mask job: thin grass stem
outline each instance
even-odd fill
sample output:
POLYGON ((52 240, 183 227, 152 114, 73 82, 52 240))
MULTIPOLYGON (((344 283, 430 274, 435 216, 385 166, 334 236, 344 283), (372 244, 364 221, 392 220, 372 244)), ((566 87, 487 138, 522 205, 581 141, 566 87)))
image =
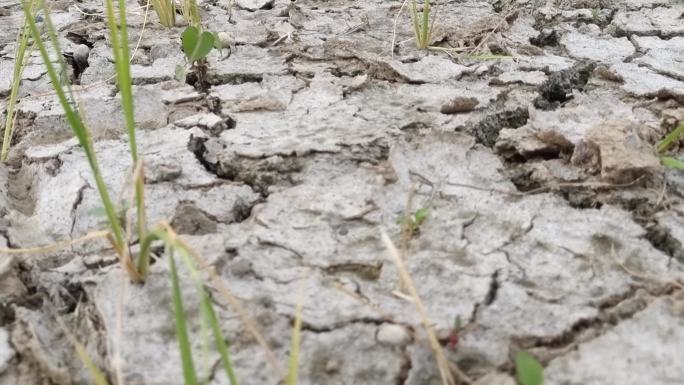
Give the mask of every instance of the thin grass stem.
MULTIPOLYGON (((191 347, 188 336, 187 325, 177 269, 174 257, 174 245, 169 239, 165 239, 166 247, 166 254, 169 260, 172 283, 172 291, 174 315, 175 315, 176 333, 180 351, 185 385, 198 385, 196 370, 194 366, 191 347)), ((159 238, 165 238, 163 235, 159 238)))
POLYGON ((676 129, 671 132, 662 140, 657 144, 657 148, 658 152, 663 152, 670 148, 670 147, 684 135, 684 121, 676 129))
MULTIPOLYGON (((7 106, 5 128, 3 137, 2 148, 0 151, 0 161, 4 162, 7 160, 16 122, 16 114, 15 109, 18 93, 22 78, 24 69, 26 65, 28 57, 27 52, 29 38, 31 34, 26 17, 23 26, 18 36, 17 43, 17 48, 15 52, 15 60, 10 94, 7 106)), ((29 5, 32 15, 35 15, 35 5, 33 0, 29 0, 29 5)))

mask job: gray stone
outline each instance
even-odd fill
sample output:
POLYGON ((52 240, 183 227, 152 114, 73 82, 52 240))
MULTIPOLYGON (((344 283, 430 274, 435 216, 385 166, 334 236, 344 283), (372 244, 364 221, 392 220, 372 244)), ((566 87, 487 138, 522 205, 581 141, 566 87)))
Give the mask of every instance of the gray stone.
POLYGON ((404 326, 393 324, 384 324, 379 327, 376 335, 376 339, 381 343, 386 344, 390 346, 403 346, 410 342, 412 338, 408 331, 404 326))

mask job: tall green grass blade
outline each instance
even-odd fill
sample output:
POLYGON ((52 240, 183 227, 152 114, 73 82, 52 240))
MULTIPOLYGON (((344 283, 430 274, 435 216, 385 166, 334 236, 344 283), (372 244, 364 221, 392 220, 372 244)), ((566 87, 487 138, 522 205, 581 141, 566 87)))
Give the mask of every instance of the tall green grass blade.
POLYGON ((83 363, 86 367, 96 385, 109 385, 109 384, 103 372, 97 367, 89 356, 84 346, 78 342, 74 340, 73 343, 75 345, 75 349, 79 358, 83 363))
POLYGON ((421 41, 420 48, 425 49, 429 45, 430 25, 430 0, 424 0, 424 6, 422 16, 423 20, 421 26, 422 30, 421 31, 421 41))
MULTIPOLYGON (((66 118, 85 153, 88 161, 113 234, 119 253, 124 248, 125 239, 116 212, 101 174, 90 136, 77 110, 73 108, 65 92, 64 87, 60 81, 58 73, 50 59, 47 49, 41 38, 39 31, 26 0, 22 0, 22 7, 32 35, 46 67, 49 78, 54 88, 65 114, 66 118)), ((43 0, 38 0, 38 9, 43 9, 45 24, 62 73, 66 67, 57 39, 55 31, 50 18, 49 12, 45 6, 43 0)))
POLYGON ((181 256, 184 263, 190 272, 197 285, 197 289, 200 297, 201 312, 204 320, 206 320, 212 332, 221 361, 223 367, 231 384, 232 385, 237 385, 237 379, 231 362, 227 343, 224 338, 211 300, 203 284, 202 278, 187 250, 184 249, 182 245, 178 245, 177 251, 181 256))
POLYGON ((165 239, 166 245, 166 255, 169 260, 172 283, 173 304, 176 324, 176 333, 180 351, 185 385, 198 385, 197 376, 194 365, 193 360, 191 347, 188 336, 187 325, 178 275, 173 253, 175 246, 170 243, 169 238, 165 239))
POLYGON ((187 22, 191 25, 201 29, 201 22, 199 12, 197 5, 196 0, 182 0, 182 12, 183 16, 187 22))
MULTIPOLYGON (((125 0, 118 0, 119 19, 117 21, 114 10, 113 0, 106 0, 105 2, 111 43, 114 56, 118 87, 121 97, 121 103, 124 114, 125 123, 129 140, 130 151, 133 165, 137 167, 138 155, 135 126, 134 104, 133 100, 130 70, 130 58, 126 17, 125 0)), ((142 240, 145 235, 144 186, 141 179, 134 181, 135 185, 135 201, 136 205, 138 238, 142 240)))
POLYGON ((119 8, 119 19, 117 20, 114 11, 113 0, 105 0, 108 25, 110 33, 110 37, 115 61, 118 88, 120 92, 122 108, 124 113, 125 122, 129 138, 130 150, 133 163, 137 162, 138 154, 135 133, 134 111, 130 71, 128 38, 126 17, 125 0, 119 0, 118 4, 119 8))
POLYGON ((175 24, 175 15, 176 11, 175 6, 175 2, 172 0, 152 0, 151 2, 154 9, 159 19, 161 24, 166 27, 173 27, 175 24))
POLYGON ((675 158, 669 157, 661 157, 661 163, 666 167, 679 170, 684 170, 684 161, 675 158))
POLYGON ((303 310, 303 296, 300 290, 300 298, 297 304, 292 334, 290 356, 289 358, 288 371, 285 385, 296 385, 298 380, 299 355, 301 343, 302 314, 303 310))
POLYGON ((208 320, 210 326, 212 330, 217 349, 219 353, 222 365, 230 382, 231 385, 237 385, 238 383, 230 358, 228 346, 223 336, 217 317, 210 299, 203 286, 200 291, 202 308, 208 320))
MULTIPOLYGON (((10 93, 6 111, 7 116, 6 119, 2 145, 0 152, 0 161, 4 163, 7 159, 16 121, 16 115, 15 108, 22 77, 29 55, 27 55, 28 42, 31 32, 26 18, 17 40, 17 48, 15 52, 15 60, 10 93)), ((30 0, 28 5, 31 10, 31 14, 35 16, 35 10, 34 1, 30 0)))
POLYGON ((420 49, 421 45, 421 38, 420 33, 421 29, 418 14, 417 8, 417 4, 416 0, 411 0, 411 15, 414 31, 414 33, 416 41, 416 44, 420 49))
POLYGON ((657 150, 660 152, 664 152, 669 148, 676 142, 684 135, 684 123, 681 123, 678 127, 667 135, 666 135, 664 139, 657 144, 657 150))

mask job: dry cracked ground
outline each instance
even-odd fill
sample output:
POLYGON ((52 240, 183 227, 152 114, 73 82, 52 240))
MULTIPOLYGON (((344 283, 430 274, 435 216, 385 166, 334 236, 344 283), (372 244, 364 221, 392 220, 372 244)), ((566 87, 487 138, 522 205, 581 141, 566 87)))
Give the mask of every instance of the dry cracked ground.
MULTIPOLYGON (((150 222, 166 219, 205 256, 247 310, 284 366, 300 287, 305 295, 300 384, 409 385, 440 384, 439 373, 414 305, 403 296, 397 273, 381 241, 381 229, 398 243, 409 194, 413 211, 428 207, 429 215, 411 237, 404 257, 449 360, 479 384, 514 384, 512 358, 519 349, 533 353, 545 367, 546 385, 684 384, 684 250, 684 173, 661 168, 652 145, 684 119, 684 4, 673 0, 434 0, 433 44, 453 51, 429 53, 415 49, 409 17, 398 1, 237 0, 231 19, 222 0, 204 0, 200 4, 207 29, 231 33, 236 42, 230 51, 210 55, 205 93, 195 79, 184 85, 174 80, 175 66, 183 61, 178 35, 183 27, 164 29, 136 2, 129 3, 130 40, 135 50, 132 67, 141 153, 145 161, 150 222), (483 61, 460 54, 474 51, 508 57, 483 61), (458 345, 447 347, 457 317, 462 320, 458 345)), ((2 256, 0 263, 0 384, 89 384, 90 377, 56 319, 62 320, 112 380, 118 361, 126 384, 182 384, 167 263, 156 263, 145 285, 129 284, 106 242, 94 240, 42 255, 2 256)), ((16 136, 9 164, 0 168, 0 245, 15 248, 47 245, 104 228, 103 220, 93 213, 99 199, 84 155, 73 138, 36 51, 24 72, 16 136)), ((108 185, 124 198, 130 165, 101 1, 49 1, 66 57, 83 44, 89 48, 88 67, 74 65, 80 103, 94 136, 108 185)), ((214 295, 241 384, 277 384, 279 379, 233 309, 214 295)), ((7 96, 21 11, 15 1, 0 0, 0 96, 7 96)), ((210 351, 204 356, 211 384, 227 384, 216 354, 210 351)), ((184 281, 193 330, 198 331, 192 280, 184 281)))

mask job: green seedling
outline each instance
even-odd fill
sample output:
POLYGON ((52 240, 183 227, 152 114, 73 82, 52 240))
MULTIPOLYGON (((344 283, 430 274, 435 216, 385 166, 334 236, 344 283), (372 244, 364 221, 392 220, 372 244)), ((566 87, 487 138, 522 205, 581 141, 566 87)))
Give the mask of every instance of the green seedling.
POLYGON ((408 233, 414 235, 419 233, 421 225, 425 222, 429 215, 430 211, 429 207, 423 207, 414 212, 412 215, 402 215, 399 219, 398 217, 397 223, 406 227, 408 231, 408 233))
MULTIPOLYGON (((19 89, 24 69, 30 56, 29 41, 31 34, 27 18, 25 15, 24 23, 17 40, 17 48, 15 52, 15 58, 13 74, 10 93, 6 111, 6 118, 2 146, 0 153, 0 162, 6 162, 9 152, 10 145, 12 140, 17 117, 15 109, 17 101, 19 89)), ((36 8, 33 0, 29 0, 28 6, 31 11, 30 13, 34 18, 36 13, 36 8)))
MULTIPOLYGON (((673 146, 676 143, 684 136, 684 121, 678 127, 668 134, 657 144, 656 148, 659 153, 663 153, 673 146)), ((661 162, 665 167, 677 169, 684 170, 684 162, 675 158, 664 156, 661 157, 661 162)))
POLYGON ((176 71, 176 79, 179 81, 185 81, 189 63, 190 69, 197 75, 197 83, 200 88, 204 89, 206 85, 206 81, 207 63, 206 59, 212 49, 216 48, 217 44, 221 44, 215 33, 204 31, 194 26, 188 26, 181 35, 182 49, 186 57, 187 64, 177 66, 176 71))
POLYGON ((421 13, 418 12, 417 1, 415 0, 411 0, 411 16, 417 48, 422 49, 426 49, 429 47, 432 33, 432 25, 430 15, 430 0, 424 0, 423 9, 421 13))
POLYGON ((516 354, 515 359, 516 377, 519 385, 543 385, 544 381, 543 374, 543 368, 539 362, 530 354, 524 351, 521 351, 516 354))
POLYGON ((188 26, 182 33, 181 38, 183 51, 186 56, 186 59, 191 63, 205 59, 214 47, 215 41, 215 36, 212 32, 202 31, 194 26, 188 26))
POLYGON ((592 20, 595 22, 593 23, 598 23, 600 15, 600 8, 596 7, 593 7, 591 11, 592 15, 592 20))
POLYGON ((175 0, 151 0, 152 5, 158 17, 161 24, 166 27, 173 27, 175 24, 175 13, 176 15, 175 0))

